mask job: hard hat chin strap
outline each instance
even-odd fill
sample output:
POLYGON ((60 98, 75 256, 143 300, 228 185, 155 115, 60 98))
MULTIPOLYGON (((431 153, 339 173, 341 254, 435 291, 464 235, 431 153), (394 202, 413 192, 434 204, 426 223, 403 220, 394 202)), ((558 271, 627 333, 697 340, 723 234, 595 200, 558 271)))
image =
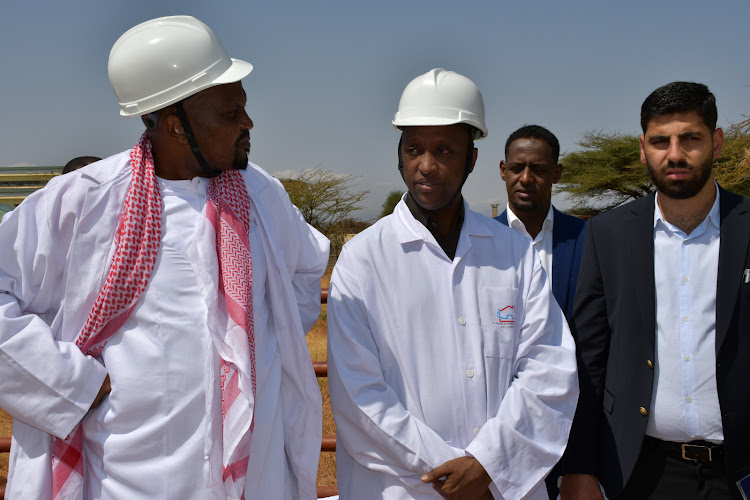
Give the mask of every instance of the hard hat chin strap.
POLYGON ((183 106, 182 101, 180 101, 174 104, 178 118, 179 118, 184 130, 187 139, 195 158, 203 171, 206 177, 211 178, 216 177, 222 173, 222 171, 211 168, 208 164, 201 152, 191 127, 183 106))

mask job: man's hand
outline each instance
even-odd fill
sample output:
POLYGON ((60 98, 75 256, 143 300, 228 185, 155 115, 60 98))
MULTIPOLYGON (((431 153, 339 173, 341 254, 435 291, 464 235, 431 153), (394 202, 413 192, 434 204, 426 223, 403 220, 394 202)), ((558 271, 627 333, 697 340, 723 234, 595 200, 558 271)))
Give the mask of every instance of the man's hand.
POLYGON ((97 407, 101 402, 103 398, 111 392, 110 378, 108 374, 107 374, 103 383, 97 395, 92 403, 90 407, 90 411, 97 407))
POLYGON ((598 479, 594 475, 586 474, 567 474, 563 476, 560 486, 560 496, 561 500, 603 500, 604 498, 599 485, 598 479))
POLYGON ((424 483, 432 482, 435 490, 439 492, 444 498, 454 500, 477 500, 492 499, 491 494, 488 490, 491 480, 489 476, 479 461, 472 457, 461 457, 449 461, 437 467, 421 478, 424 483))

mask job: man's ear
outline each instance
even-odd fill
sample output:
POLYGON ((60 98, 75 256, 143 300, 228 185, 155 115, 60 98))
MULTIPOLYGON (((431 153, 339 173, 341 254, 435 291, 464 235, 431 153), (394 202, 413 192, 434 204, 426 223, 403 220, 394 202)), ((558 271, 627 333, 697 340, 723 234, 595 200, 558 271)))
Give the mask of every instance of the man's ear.
POLYGON ((562 164, 558 163, 556 167, 554 172, 555 174, 552 181, 553 185, 558 183, 560 179, 564 169, 562 164))
POLYGON ((723 146, 724 140, 724 133, 722 128, 716 128, 714 132, 712 137, 713 143, 713 159, 719 158, 723 146))
POLYGON ((470 173, 473 172, 478 156, 478 150, 477 148, 473 148, 472 157, 472 162, 471 166, 470 173))
POLYGON ((187 139, 181 122, 178 116, 173 113, 162 116, 160 128, 172 139, 182 144, 187 144, 187 139))
POLYGON ((502 180, 504 181, 506 180, 505 177, 506 168, 507 168, 505 160, 501 160, 499 166, 502 180))
POLYGON ((645 137, 643 134, 639 136, 640 158, 641 163, 646 164, 645 146, 645 137))

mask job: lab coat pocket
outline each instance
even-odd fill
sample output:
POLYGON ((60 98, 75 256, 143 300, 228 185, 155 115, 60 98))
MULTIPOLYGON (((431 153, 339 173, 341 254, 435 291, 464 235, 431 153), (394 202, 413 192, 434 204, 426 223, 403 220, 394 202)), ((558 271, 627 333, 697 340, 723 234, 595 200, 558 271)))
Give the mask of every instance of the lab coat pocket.
POLYGON ((487 382, 488 409, 493 415, 499 406, 500 402, 511 383, 516 349, 516 300, 518 289, 514 288, 494 287, 486 287, 479 290, 480 321, 482 330, 485 370, 487 382))

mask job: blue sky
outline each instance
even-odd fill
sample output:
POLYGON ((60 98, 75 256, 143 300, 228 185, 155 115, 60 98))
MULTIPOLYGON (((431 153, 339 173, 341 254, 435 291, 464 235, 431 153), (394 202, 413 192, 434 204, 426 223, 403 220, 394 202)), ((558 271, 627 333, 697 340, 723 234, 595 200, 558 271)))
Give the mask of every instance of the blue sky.
MULTIPOLYGON (((412 78, 436 66, 454 70, 471 78, 484 93, 489 137, 477 143, 480 158, 463 191, 472 208, 489 215, 491 203, 506 203, 505 188, 498 173, 505 140, 512 131, 528 122, 544 125, 559 137, 563 151, 572 150, 583 132, 591 130, 638 132, 640 102, 656 87, 677 79, 705 82, 717 96, 720 126, 735 122, 750 113, 750 4, 747 0, 697 1, 483 1, 467 2, 432 0, 324 1, 140 1, 69 0, 64 1, 5 2, 0 23, 0 60, 3 66, 0 90, 0 165, 61 165, 78 155, 108 156, 134 146, 143 128, 139 120, 122 118, 106 72, 109 49, 122 32, 145 20, 166 15, 193 14, 214 29, 232 57, 250 61, 256 68, 243 82, 248 95, 248 110, 253 122, 251 159, 272 173, 318 167, 359 177, 360 186, 372 190, 360 217, 373 218, 390 190, 404 187, 396 168, 397 133, 390 124, 402 90, 412 78)), ((566 200, 555 197, 555 202, 564 209, 566 200)))

